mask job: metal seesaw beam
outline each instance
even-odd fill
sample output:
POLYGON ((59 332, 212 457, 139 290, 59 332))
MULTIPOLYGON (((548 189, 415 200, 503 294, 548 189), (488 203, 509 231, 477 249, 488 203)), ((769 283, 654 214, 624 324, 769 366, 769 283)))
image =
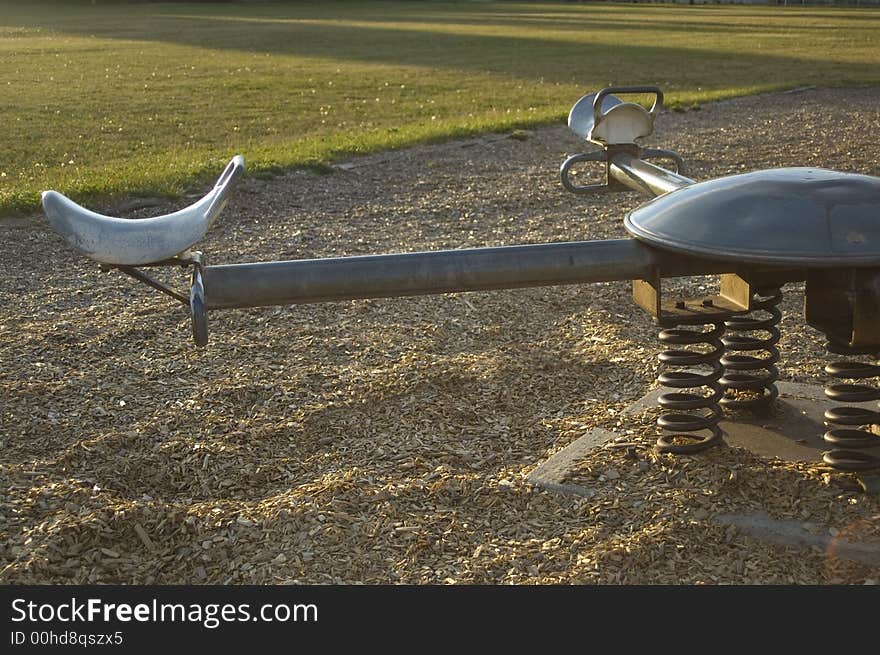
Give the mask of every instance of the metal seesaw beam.
POLYGON ((662 260, 671 274, 694 275, 728 271, 732 265, 678 255, 670 256, 632 239, 618 239, 364 256, 206 266, 204 270, 207 309, 278 305, 485 290, 629 280, 649 277, 662 260))
POLYGON ((608 172, 610 176, 631 189, 652 197, 678 190, 695 183, 696 181, 658 166, 627 153, 619 153, 613 157, 609 163, 608 172))

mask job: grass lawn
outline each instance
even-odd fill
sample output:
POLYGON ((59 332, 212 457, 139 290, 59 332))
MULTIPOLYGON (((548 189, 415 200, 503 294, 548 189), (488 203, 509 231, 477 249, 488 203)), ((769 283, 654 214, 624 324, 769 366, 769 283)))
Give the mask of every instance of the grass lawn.
POLYGON ((178 193, 197 181, 217 174, 232 154, 244 154, 251 172, 300 165, 319 165, 344 155, 485 130, 503 130, 562 118, 579 95, 609 84, 658 84, 667 92, 669 105, 683 107, 712 99, 800 85, 877 84, 880 80, 880 10, 805 7, 667 6, 461 2, 325 2, 234 4, 156 4, 76 7, 0 2, 0 215, 37 209, 40 190, 54 188, 89 203, 120 193, 178 193))

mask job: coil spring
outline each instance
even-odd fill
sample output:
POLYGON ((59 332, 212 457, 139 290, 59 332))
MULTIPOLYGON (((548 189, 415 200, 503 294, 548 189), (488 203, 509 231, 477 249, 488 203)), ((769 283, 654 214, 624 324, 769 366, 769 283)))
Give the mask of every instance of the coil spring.
MULTIPOLYGON (((825 420, 831 428, 824 435, 824 441, 833 447, 823 454, 823 460, 832 467, 844 471, 863 471, 880 467, 880 457, 863 451, 880 445, 880 438, 872 432, 872 426, 880 425, 880 412, 866 408, 841 406, 825 411, 825 420)), ((853 403, 880 400, 880 389, 861 382, 838 384, 828 384, 825 389, 826 397, 836 402, 853 403)), ((860 381, 880 376, 880 366, 856 361, 841 361, 828 364, 824 371, 834 378, 860 381)), ((829 343, 826 348, 834 354, 874 354, 835 343, 829 343)))
POLYGON ((726 335, 722 340, 725 352, 720 362, 726 371, 719 381, 725 393, 719 403, 726 409, 733 410, 766 411, 778 396, 778 389, 776 385, 779 375, 776 365, 781 356, 777 345, 781 337, 778 327, 783 314, 777 306, 782 300, 782 291, 778 288, 768 290, 759 290, 757 299, 752 302, 754 312, 743 316, 733 316, 724 322, 727 330, 738 334, 726 335), (768 314, 765 318, 759 318, 754 315, 758 311, 768 314), (766 337, 755 336, 755 332, 766 333, 766 337), (739 392, 743 395, 734 396, 726 392, 739 392), (759 356, 761 352, 767 353, 759 356))
POLYGON ((663 372, 658 378, 659 384, 678 390, 658 396, 658 403, 663 410, 670 410, 658 418, 657 425, 670 433, 659 437, 656 444, 656 451, 679 454, 689 454, 699 452, 722 442, 722 431, 718 424, 722 416, 719 400, 723 394, 719 381, 723 371, 720 361, 724 348, 721 338, 724 332, 723 322, 702 325, 712 325, 712 330, 690 329, 681 327, 660 331, 659 338, 662 343, 677 346, 710 346, 712 350, 705 352, 680 348, 666 350, 660 353, 659 360, 670 367, 709 367, 710 371, 705 373, 688 370, 676 370, 663 372), (708 388, 708 395, 690 390, 700 387, 708 388), (683 439, 688 443, 675 443, 683 439))

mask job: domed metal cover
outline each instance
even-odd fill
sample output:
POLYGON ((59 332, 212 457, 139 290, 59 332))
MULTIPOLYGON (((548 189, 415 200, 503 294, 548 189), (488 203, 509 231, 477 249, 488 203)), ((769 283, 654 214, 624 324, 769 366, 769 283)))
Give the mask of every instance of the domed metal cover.
POLYGON ((661 248, 691 254, 758 264, 811 266, 880 265, 880 178, 816 168, 782 168, 724 177, 698 183, 660 196, 628 213, 625 219, 625 227, 635 238, 661 248))

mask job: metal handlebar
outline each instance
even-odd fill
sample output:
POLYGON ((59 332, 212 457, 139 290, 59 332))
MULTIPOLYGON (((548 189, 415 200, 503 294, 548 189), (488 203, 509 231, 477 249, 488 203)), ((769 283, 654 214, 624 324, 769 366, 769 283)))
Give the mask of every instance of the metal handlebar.
POLYGON ((563 163, 560 168, 560 179, 565 189, 571 192, 580 194, 589 193, 607 188, 608 184, 607 180, 600 182, 582 185, 574 184, 569 177, 570 171, 573 165, 578 163, 587 161, 592 162, 607 162, 607 154, 603 149, 588 153, 582 153, 570 156, 563 163))
POLYGON ((659 113, 663 105, 663 92, 659 87, 653 86, 621 86, 617 87, 606 87, 597 92, 593 101, 594 119, 594 125, 598 124, 603 112, 603 101, 606 96, 614 94, 651 94, 656 97, 649 112, 654 118, 659 113))

